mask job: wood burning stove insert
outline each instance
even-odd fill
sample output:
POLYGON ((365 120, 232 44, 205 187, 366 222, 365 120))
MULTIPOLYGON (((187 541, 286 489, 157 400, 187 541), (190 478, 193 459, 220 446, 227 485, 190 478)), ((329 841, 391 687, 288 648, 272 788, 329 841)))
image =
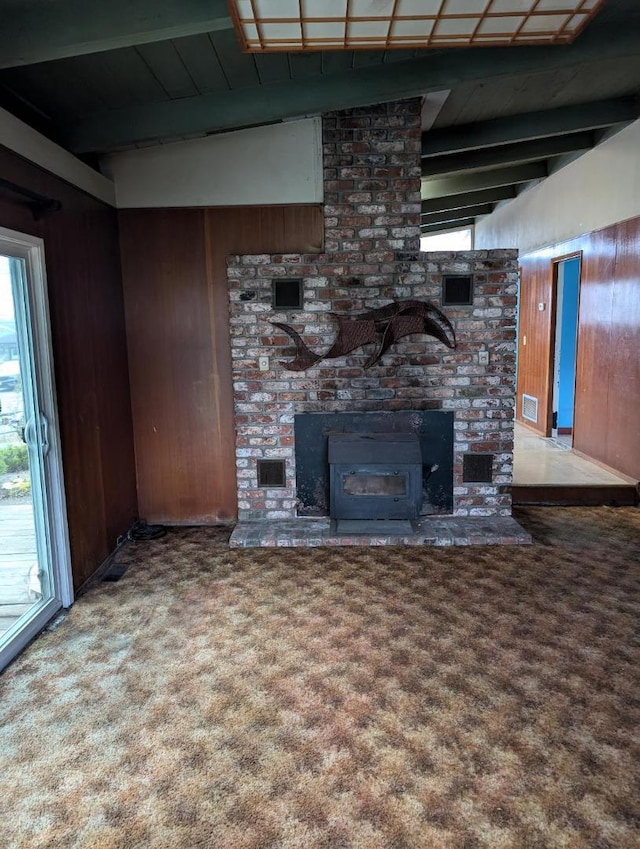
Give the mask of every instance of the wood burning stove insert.
POLYGON ((330 516, 330 469, 328 459, 328 435, 337 433, 414 434, 418 437, 422 458, 422 500, 419 515, 449 515, 453 508, 453 431, 454 411, 430 410, 410 410, 406 411, 348 412, 317 412, 295 413, 295 450, 297 511, 300 516, 330 516))
POLYGON ((341 432, 328 434, 328 456, 330 472, 330 516, 337 520, 399 520, 410 521, 418 518, 422 500, 422 461, 419 438, 415 433, 348 433, 341 432))

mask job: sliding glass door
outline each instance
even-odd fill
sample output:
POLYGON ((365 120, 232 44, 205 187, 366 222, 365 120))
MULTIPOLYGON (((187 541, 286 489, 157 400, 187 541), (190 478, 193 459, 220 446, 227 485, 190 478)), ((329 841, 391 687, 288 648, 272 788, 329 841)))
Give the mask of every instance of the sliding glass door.
POLYGON ((20 651, 60 608, 72 603, 67 526, 52 363, 43 245, 39 239, 0 229, 0 670, 20 651))

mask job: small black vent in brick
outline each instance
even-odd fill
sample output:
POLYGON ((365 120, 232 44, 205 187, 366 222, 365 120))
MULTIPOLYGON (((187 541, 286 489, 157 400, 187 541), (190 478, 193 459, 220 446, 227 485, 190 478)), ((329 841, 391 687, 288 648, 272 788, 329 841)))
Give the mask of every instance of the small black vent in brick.
POLYGON ((471 305, 473 302, 473 278, 469 275, 445 275, 443 278, 443 284, 442 303, 444 306, 451 305, 471 305))
POLYGON ((298 310, 302 309, 302 279, 274 279, 272 282, 272 305, 274 309, 281 310, 298 310))
POLYGON ((263 488, 282 487, 286 486, 285 471, 285 460, 268 460, 260 459, 257 461, 258 481, 258 486, 263 488))
POLYGON ((493 454, 465 454, 463 457, 463 483, 474 482, 491 483, 493 479, 493 454))

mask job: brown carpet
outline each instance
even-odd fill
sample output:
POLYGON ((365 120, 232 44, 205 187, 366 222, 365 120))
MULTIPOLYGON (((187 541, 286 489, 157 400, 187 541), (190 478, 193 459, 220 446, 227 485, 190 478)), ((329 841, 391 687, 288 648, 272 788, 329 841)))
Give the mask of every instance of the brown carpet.
POLYGON ((79 600, 65 621, 39 638, 0 678, 0 843, 3 849, 50 847, 105 849, 204 847, 219 849, 503 849, 636 849, 640 844, 640 628, 640 510, 551 508, 520 510, 517 516, 537 540, 530 548, 228 550, 224 530, 176 530, 157 542, 131 544, 120 556, 131 564, 119 583, 100 583, 79 600))

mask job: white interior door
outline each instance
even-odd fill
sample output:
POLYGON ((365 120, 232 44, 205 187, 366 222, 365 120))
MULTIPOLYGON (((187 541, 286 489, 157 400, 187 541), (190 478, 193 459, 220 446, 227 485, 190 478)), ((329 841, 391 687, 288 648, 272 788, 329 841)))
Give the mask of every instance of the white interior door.
POLYGON ((41 240, 0 228, 0 669, 4 667, 38 632, 61 607, 70 605, 73 600, 67 522, 52 359, 43 244, 41 240))

